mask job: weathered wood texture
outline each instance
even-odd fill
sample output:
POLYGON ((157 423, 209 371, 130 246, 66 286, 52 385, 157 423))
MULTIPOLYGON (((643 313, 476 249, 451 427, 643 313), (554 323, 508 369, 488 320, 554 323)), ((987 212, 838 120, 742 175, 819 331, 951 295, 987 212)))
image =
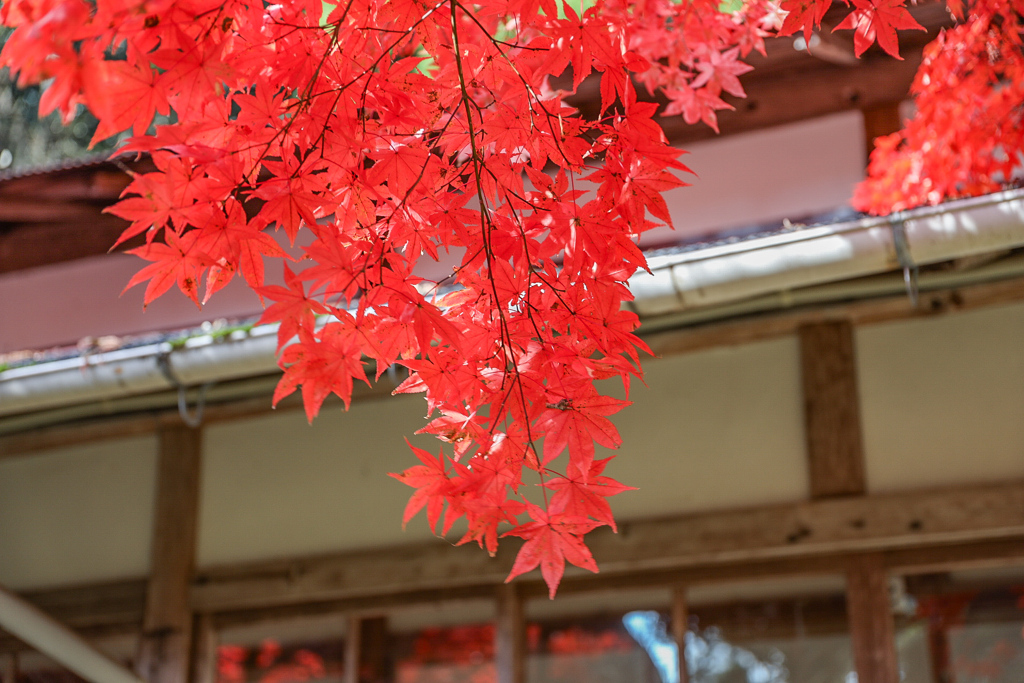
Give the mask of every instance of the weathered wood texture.
POLYGON ((18 675, 18 657, 17 653, 11 652, 9 653, 0 654, 0 683, 16 683, 18 675))
MULTIPOLYGON (((592 534, 591 547, 604 576, 645 571, 672 571, 717 564, 752 562, 801 557, 805 560, 826 555, 971 541, 996 540, 1024 535, 1024 482, 848 498, 841 498, 690 515, 653 521, 620 523, 620 534, 599 531, 592 534)), ((203 570, 193 590, 193 607, 200 611, 221 611, 463 586, 498 585, 510 570, 516 548, 505 544, 496 557, 436 542, 312 559, 256 563, 203 570)), ((567 573, 567 583, 583 572, 567 573)))
POLYGON ((136 668, 140 676, 151 683, 187 683, 189 674, 192 616, 189 593, 194 571, 198 512, 201 447, 201 431, 181 427, 161 429, 156 502, 154 519, 150 574, 147 589, 142 634, 136 668))
POLYGON ((202 614, 195 616, 193 624, 191 677, 189 683, 217 683, 218 677, 217 665, 218 657, 217 651, 219 640, 215 622, 212 614, 202 614))
POLYGON ((527 654, 526 650, 524 609, 522 597, 517 585, 503 583, 497 588, 496 595, 497 614, 495 627, 495 662, 498 683, 525 683, 525 665, 527 654))
POLYGON ((878 554, 868 554, 851 559, 847 573, 847 608, 858 683, 900 683, 899 668, 895 646, 894 624, 890 604, 888 577, 882 556, 878 554))
POLYGON ((678 586, 673 591, 671 622, 673 637, 677 646, 677 653, 678 677, 679 683, 689 683, 689 670, 686 658, 686 637, 689 626, 689 613, 686 586, 678 586))
MULTIPOLYGON (((597 590, 602 591, 678 585, 680 581, 691 585, 742 580, 839 574, 847 570, 848 560, 858 553, 829 553, 820 555, 796 556, 776 559, 710 563, 676 568, 645 568, 642 563, 629 573, 574 574, 563 579, 559 594, 568 595, 597 590)), ((501 577, 490 584, 457 585, 438 589, 395 591, 393 584, 383 584, 379 593, 367 592, 362 595, 345 598, 262 605, 255 596, 246 606, 213 614, 214 624, 218 628, 320 614, 367 613, 419 604, 444 604, 451 601, 492 597, 501 577)), ((74 622, 76 631, 88 638, 139 632, 145 593, 140 589, 134 599, 126 598, 140 581, 128 581, 120 584, 121 590, 113 590, 116 584, 86 585, 52 591, 35 591, 24 596, 61 621, 74 622), (89 603, 89 611, 83 611, 80 606, 89 603)), ((942 542, 880 551, 885 566, 892 573, 917 573, 1024 565, 1024 533, 995 540, 942 542)), ((518 587, 524 599, 544 598, 548 589, 537 577, 520 578, 518 587)), ((0 654, 26 650, 22 643, 8 636, 0 636, 0 654)))
MULTIPOLYGON (((809 58, 807 64, 780 72, 760 74, 756 69, 744 83, 747 98, 726 97, 735 110, 719 112, 718 117, 721 134, 726 135, 767 128, 844 111, 876 106, 906 98, 921 59, 921 53, 908 51, 905 61, 895 61, 883 56, 866 57, 856 64, 848 66, 826 63, 809 58)), ((713 131, 702 126, 687 125, 680 117, 667 117, 660 122, 669 139, 678 144, 716 137, 713 131)))
POLYGON ((863 451, 853 327, 848 320, 804 325, 798 331, 800 347, 805 426, 811 497, 816 498, 863 494, 866 489, 865 459, 863 451))
POLYGON ((900 100, 905 97, 886 102, 882 102, 876 105, 861 108, 863 119, 863 126, 865 138, 865 161, 870 160, 870 154, 874 150, 876 138, 894 133, 902 127, 900 112, 900 100))
MULTIPOLYGON (((111 162, 89 162, 39 173, 32 173, 0 180, 0 273, 8 272, 106 253, 130 223, 102 212, 103 208, 115 202, 132 178, 122 169, 130 167, 138 173, 155 169, 151 161, 145 158, 141 160, 124 159, 121 165, 111 162)), ((139 237, 119 246, 119 251, 140 244, 144 238, 139 237)))
POLYGON ((365 617, 354 614, 350 619, 348 632, 346 636, 345 667, 345 683, 386 683, 392 679, 387 618, 382 616, 365 617))

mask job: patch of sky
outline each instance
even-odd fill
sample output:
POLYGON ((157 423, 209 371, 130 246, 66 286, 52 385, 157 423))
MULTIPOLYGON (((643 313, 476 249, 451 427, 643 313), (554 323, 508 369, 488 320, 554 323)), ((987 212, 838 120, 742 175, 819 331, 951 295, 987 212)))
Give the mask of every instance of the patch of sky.
MULTIPOLYGON (((685 656, 691 683, 790 683, 784 653, 774 648, 763 658, 751 651, 732 644, 725 640, 717 628, 711 627, 700 632, 688 631, 686 635, 685 656)), ((623 623, 627 631, 647 653, 658 672, 662 683, 679 683, 678 647, 669 631, 668 624, 662 615, 654 611, 634 611, 623 616, 623 623)), ((845 683, 857 683, 848 679, 845 683)))

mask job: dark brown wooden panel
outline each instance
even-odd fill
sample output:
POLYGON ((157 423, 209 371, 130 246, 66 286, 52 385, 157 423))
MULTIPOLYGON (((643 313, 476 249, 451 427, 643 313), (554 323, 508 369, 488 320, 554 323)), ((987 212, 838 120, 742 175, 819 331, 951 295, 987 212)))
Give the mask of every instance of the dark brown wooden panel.
POLYGON ((799 331, 806 436, 811 498, 864 494, 865 490, 865 469, 862 440, 853 327, 849 321, 834 321, 803 325, 799 331))

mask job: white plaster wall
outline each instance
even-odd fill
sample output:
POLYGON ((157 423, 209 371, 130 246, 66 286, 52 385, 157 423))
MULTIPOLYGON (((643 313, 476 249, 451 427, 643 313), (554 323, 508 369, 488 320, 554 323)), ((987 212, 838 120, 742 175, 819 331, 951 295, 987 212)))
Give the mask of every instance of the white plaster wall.
POLYGON ((636 403, 619 414, 616 422, 623 440, 618 456, 605 472, 640 490, 612 498, 613 508, 621 520, 701 510, 748 506, 803 499, 809 492, 802 422, 802 408, 798 369, 798 351, 795 339, 789 338, 670 357, 645 363, 647 388, 635 382, 631 398, 636 403))
MULTIPOLYGON (((310 427, 299 411, 208 427, 206 434, 199 547, 200 565, 329 552, 430 539, 422 513, 402 532, 401 516, 412 489, 386 476, 418 464, 403 442, 424 424, 425 402, 416 396, 355 403, 349 413, 328 409, 310 427)), ((639 489, 611 500, 620 519, 802 499, 807 494, 795 341, 782 340, 651 361, 645 388, 637 383, 632 398, 636 403, 616 418, 624 441, 620 455, 606 472, 639 489)), ((420 446, 436 451, 435 442, 418 436, 420 446)))
POLYGON ((871 492, 1024 478, 1024 305, 1011 305, 940 317, 859 328, 856 337, 868 483, 871 492))
MULTIPOLYGON (((252 559, 308 554, 431 539, 423 514, 411 522, 406 533, 401 530, 402 513, 412 489, 386 475, 419 464, 403 441, 423 425, 427 404, 419 395, 354 403, 348 414, 335 407, 324 410, 311 427, 301 411, 292 411, 208 427, 205 437, 198 557, 200 566, 252 559)), ((431 440, 418 437, 419 446, 433 448, 431 440)))
POLYGON ((142 576, 148 572, 155 480, 156 438, 139 437, 73 447, 32 455, 0 459, 0 583, 17 590, 142 576))

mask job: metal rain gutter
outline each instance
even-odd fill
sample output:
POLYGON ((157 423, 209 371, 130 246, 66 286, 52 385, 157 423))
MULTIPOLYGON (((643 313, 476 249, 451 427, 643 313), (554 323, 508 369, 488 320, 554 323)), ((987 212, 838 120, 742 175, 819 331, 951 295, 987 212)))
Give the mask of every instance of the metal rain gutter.
POLYGON ((220 339, 207 335, 191 338, 180 346, 166 342, 8 370, 0 373, 0 416, 10 415, 60 406, 103 401, 124 396, 137 395, 277 372, 277 325, 263 325, 248 331, 238 331, 220 339))
MULTIPOLYGON (((639 273, 628 282, 636 298, 631 305, 644 321, 653 318, 682 321, 699 312, 781 292, 917 266, 1024 246, 1024 190, 1015 190, 882 217, 811 228, 678 253, 654 254, 648 260, 653 274, 639 273)), ((163 343, 8 370, 0 373, 0 417, 211 383, 278 372, 276 350, 276 325, 265 325, 246 332, 236 332, 221 340, 206 336, 190 339, 181 347, 163 343)))
POLYGON ((648 261, 652 274, 638 273, 628 283, 635 297, 632 307, 643 319, 742 300, 765 294, 887 272, 1024 246, 1024 190, 1014 190, 896 214, 805 229, 681 253, 651 256, 648 261))

